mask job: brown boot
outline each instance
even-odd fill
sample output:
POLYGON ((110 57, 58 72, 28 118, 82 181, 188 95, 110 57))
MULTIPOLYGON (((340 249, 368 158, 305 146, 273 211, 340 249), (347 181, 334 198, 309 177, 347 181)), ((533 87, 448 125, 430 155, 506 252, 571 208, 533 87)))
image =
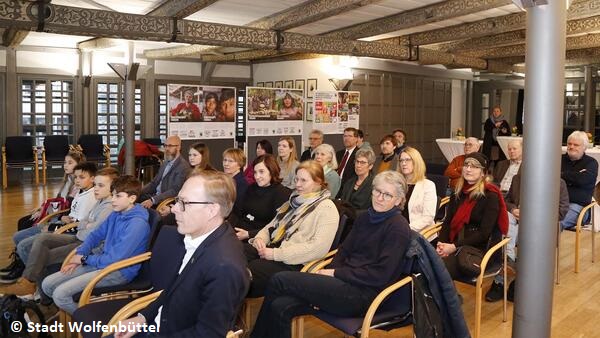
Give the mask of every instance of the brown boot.
POLYGON ((36 290, 36 284, 30 281, 23 277, 20 277, 15 284, 8 285, 4 286, 0 286, 0 294, 14 294, 18 296, 23 296, 27 295, 34 294, 36 290))

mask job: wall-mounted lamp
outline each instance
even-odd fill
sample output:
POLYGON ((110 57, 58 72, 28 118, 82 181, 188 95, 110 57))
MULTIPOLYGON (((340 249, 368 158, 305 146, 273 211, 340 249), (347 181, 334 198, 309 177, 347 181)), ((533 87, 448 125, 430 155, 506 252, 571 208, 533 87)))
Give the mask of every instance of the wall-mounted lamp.
POLYGON ((337 91, 345 91, 349 90, 349 88, 353 80, 351 79, 340 79, 330 78, 328 79, 337 91))

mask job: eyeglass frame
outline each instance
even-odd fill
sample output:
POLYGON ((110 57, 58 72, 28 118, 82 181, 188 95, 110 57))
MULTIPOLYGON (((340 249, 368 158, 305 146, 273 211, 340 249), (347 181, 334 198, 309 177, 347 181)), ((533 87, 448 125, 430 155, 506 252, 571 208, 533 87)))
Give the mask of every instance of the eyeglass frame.
POLYGON ((179 197, 175 197, 174 200, 174 205, 179 205, 181 211, 185 212, 185 206, 189 204, 199 204, 204 205, 215 204, 215 202, 203 201, 184 201, 179 197))
POLYGON ((388 202, 394 199, 396 196, 393 195, 386 192, 381 191, 378 189, 374 187, 372 189, 372 196, 376 198, 382 197, 384 201, 388 202))

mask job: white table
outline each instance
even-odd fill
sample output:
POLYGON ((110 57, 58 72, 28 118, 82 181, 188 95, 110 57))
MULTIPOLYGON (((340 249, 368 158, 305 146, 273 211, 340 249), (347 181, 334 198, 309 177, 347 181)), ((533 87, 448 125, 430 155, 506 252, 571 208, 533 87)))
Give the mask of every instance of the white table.
MULTIPOLYGON (((464 146, 465 140, 459 140, 448 138, 443 138, 441 139, 436 139, 436 142, 441 151, 449 163, 457 156, 464 154, 464 146)), ((482 142, 480 139, 479 143, 482 144, 482 142)))

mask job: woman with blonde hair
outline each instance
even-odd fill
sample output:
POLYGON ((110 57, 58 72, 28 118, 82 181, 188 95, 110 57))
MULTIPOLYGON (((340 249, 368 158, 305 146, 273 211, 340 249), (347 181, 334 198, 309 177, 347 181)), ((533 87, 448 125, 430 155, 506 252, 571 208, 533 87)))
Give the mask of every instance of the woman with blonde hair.
POLYGON ((252 276, 252 281, 249 293, 249 297, 259 297, 264 295, 264 291, 271 276, 280 271, 299 271, 303 265, 315 259, 323 257, 330 249, 338 227, 339 215, 336 206, 330 199, 330 195, 321 165, 314 161, 306 161, 297 166, 295 180, 295 189, 288 201, 278 208, 276 216, 246 244, 246 254, 248 261, 248 266, 252 276))
POLYGON ((282 180, 282 185, 291 189, 295 188, 294 180, 296 169, 300 163, 297 160, 296 147, 294 139, 290 136, 284 136, 279 139, 277 151, 278 151, 277 161, 280 167, 280 177, 282 180))
POLYGON ((336 170, 338 168, 338 164, 335 155, 335 150, 331 145, 327 144, 321 144, 314 150, 315 154, 315 161, 319 163, 323 168, 325 176, 325 181, 327 182, 329 191, 331 192, 331 198, 334 199, 337 195, 339 191, 341 184, 341 179, 336 170))
POLYGON ((418 232, 433 224, 437 206, 437 196, 435 184, 425 177, 426 167, 425 163, 419 151, 411 147, 406 147, 400 154, 398 160, 398 170, 404 177, 408 185, 408 188, 406 193, 407 205, 402 211, 403 215, 409 222, 411 229, 418 232))
POLYGON ((453 279, 473 278, 480 272, 463 264, 459 264, 461 253, 477 256, 472 253, 476 251, 482 256, 489 244, 496 227, 505 235, 508 230, 508 218, 506 206, 500 190, 494 185, 486 182, 485 177, 488 160, 485 155, 476 152, 467 155, 463 167, 462 176, 458 182, 448 205, 447 214, 440 233, 436 249, 439 256, 443 258, 445 264, 453 279))

